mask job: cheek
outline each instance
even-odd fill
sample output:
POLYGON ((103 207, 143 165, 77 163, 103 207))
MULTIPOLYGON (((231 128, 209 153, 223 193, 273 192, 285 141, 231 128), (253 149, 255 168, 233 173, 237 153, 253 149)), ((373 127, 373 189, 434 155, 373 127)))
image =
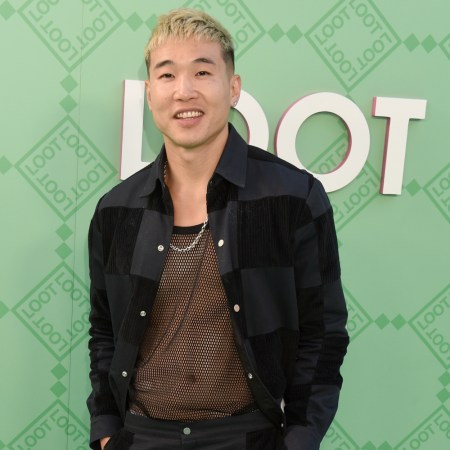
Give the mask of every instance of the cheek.
POLYGON ((151 98, 152 99, 150 103, 152 107, 152 110, 165 111, 167 111, 168 96, 164 96, 161 92, 157 94, 153 94, 151 98))

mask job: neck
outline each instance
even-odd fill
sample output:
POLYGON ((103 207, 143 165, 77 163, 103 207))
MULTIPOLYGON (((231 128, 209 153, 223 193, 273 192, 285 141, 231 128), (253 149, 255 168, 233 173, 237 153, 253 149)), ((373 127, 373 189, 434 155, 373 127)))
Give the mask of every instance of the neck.
POLYGON ((205 143, 201 146, 194 148, 184 148, 177 146, 172 142, 165 142, 166 146, 167 162, 165 177, 165 182, 170 192, 174 209, 174 221, 175 225, 186 226, 199 224, 203 222, 207 212, 206 196, 208 183, 212 176, 222 154, 228 135, 224 133, 223 138, 214 142, 205 143))
POLYGON ((188 149, 173 148, 172 146, 166 145, 167 164, 166 175, 166 183, 171 189, 195 190, 201 187, 205 187, 212 176, 217 166, 223 151, 224 144, 220 148, 188 149))
MULTIPOLYGON (((164 140, 168 163, 168 185, 172 187, 180 187, 185 186, 188 188, 200 185, 206 186, 214 171, 222 154, 228 138, 228 124, 224 124, 224 126, 218 131, 204 140, 199 136, 199 142, 190 147, 183 146, 181 143, 164 134, 164 140)), ((201 129, 200 135, 204 134, 201 129)))
POLYGON ((217 166, 218 160, 206 159, 192 160, 188 161, 178 158, 177 155, 170 155, 168 152, 167 156, 166 177, 166 185, 172 190, 186 189, 190 190, 194 190, 202 186, 206 186, 213 173, 216 166, 217 166))
POLYGON ((178 153, 170 153, 166 147, 167 157, 167 164, 165 170, 165 182, 170 192, 174 210, 174 225, 185 226, 195 225, 203 222, 207 213, 206 197, 208 181, 210 180, 216 167, 221 154, 216 155, 210 154, 202 158, 196 157, 184 158, 178 153))

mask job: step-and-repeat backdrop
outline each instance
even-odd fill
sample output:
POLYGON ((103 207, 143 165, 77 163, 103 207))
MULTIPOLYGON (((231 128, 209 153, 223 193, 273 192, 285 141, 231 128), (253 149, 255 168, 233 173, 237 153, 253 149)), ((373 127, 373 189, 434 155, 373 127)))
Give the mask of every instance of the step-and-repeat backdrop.
POLYGON ((144 80, 143 49, 159 14, 183 5, 204 9, 222 21, 236 39, 237 70, 243 78, 245 98, 231 114, 231 120, 246 137, 248 122, 253 140, 319 175, 336 169, 339 188, 330 193, 336 221, 349 314, 350 349, 343 368, 344 382, 339 412, 322 445, 323 450, 444 450, 450 448, 450 229, 449 85, 450 77, 450 3, 446 0, 321 0, 192 0, 188 1, 36 0, 0 0, 1 95, 0 100, 0 252, 0 340, 1 344, 0 419, 0 450, 87 450, 88 420, 85 399, 89 392, 87 343, 88 315, 87 227, 97 199, 120 180, 120 163, 151 161, 159 150, 162 141, 148 112, 139 111, 139 83, 135 98, 127 98, 124 117, 144 124, 141 153, 139 125, 134 129, 139 143, 132 148, 129 133, 121 155, 124 80, 144 80), (311 96, 324 91, 338 95, 311 96))

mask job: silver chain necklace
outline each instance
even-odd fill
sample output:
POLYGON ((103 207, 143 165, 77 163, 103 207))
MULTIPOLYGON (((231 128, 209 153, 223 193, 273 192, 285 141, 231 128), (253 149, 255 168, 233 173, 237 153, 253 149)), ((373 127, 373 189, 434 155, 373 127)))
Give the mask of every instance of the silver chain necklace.
MULTIPOLYGON (((196 246, 203 234, 205 230, 208 223, 208 213, 199 232, 192 242, 192 243, 185 247, 178 247, 174 245, 171 242, 169 245, 170 249, 177 252, 187 252, 191 250, 196 246)), ((164 164, 163 172, 164 182, 165 184, 166 182, 167 164, 167 159, 164 164)))

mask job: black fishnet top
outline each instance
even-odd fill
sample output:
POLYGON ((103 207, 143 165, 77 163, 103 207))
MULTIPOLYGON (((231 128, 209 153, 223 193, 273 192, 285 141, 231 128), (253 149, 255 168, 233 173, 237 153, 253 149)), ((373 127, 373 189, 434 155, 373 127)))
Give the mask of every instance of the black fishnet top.
MULTIPOLYGON (((140 348, 130 410, 134 413, 158 419, 188 421, 211 419, 224 417, 254 410, 254 402, 236 349, 227 300, 218 269, 216 255, 209 228, 206 229, 199 242, 192 250, 182 253, 169 249, 166 260, 161 281, 152 311, 149 325, 140 348)), ((202 226, 194 227, 175 227, 171 243, 178 247, 187 247, 193 240, 202 226)))

